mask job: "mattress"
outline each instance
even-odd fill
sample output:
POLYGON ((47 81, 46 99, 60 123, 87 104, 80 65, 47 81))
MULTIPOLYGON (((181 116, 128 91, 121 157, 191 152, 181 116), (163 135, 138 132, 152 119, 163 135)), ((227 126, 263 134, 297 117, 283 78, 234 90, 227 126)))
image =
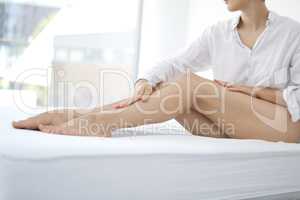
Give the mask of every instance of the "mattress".
POLYGON ((35 200, 62 200, 66 199, 79 200, 85 199, 90 200, 136 200, 163 200, 170 199, 174 200, 225 199, 231 200, 240 199, 300 199, 300 144, 273 143, 253 140, 216 139, 210 138, 191 136, 172 122, 156 126, 148 126, 137 129, 129 129, 115 132, 113 138, 90 138, 50 135, 44 134, 36 131, 20 130, 13 129, 10 125, 11 120, 23 118, 25 114, 13 108, 0 108, 0 200, 18 200, 22 199, 35 200))

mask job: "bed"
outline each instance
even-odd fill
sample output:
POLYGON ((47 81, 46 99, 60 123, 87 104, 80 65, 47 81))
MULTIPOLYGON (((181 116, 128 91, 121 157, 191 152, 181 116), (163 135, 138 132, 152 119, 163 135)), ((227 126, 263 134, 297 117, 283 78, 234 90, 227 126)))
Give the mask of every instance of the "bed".
POLYGON ((230 200, 241 199, 300 199, 300 144, 272 143, 252 140, 245 141, 226 139, 217 139, 191 136, 172 122, 157 126, 149 126, 136 129, 129 129, 116 132, 112 138, 85 138, 42 134, 34 131, 12 129, 9 121, 27 116, 23 113, 14 108, 0 108, 0 200, 61 200, 65 199, 80 200, 84 199, 91 200, 105 199, 110 200, 164 200, 168 199, 177 200, 197 200, 201 199, 212 200, 226 199, 230 200))

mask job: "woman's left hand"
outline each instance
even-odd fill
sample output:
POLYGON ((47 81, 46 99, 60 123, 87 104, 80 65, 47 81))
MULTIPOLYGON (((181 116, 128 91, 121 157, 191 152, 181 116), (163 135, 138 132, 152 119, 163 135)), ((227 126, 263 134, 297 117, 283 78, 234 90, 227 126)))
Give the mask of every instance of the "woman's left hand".
POLYGON ((283 97, 282 91, 278 89, 270 88, 265 88, 253 87, 241 85, 234 85, 223 81, 215 80, 214 82, 219 85, 226 88, 228 90, 233 92, 237 92, 242 93, 249 96, 264 100, 272 103, 275 104, 282 105, 280 106, 286 107, 287 106, 285 101, 283 97))
POLYGON ((215 79, 215 83, 216 83, 221 86, 226 88, 230 91, 234 92, 238 92, 251 96, 253 96, 253 89, 255 88, 248 86, 238 85, 234 85, 227 82, 216 80, 215 79))

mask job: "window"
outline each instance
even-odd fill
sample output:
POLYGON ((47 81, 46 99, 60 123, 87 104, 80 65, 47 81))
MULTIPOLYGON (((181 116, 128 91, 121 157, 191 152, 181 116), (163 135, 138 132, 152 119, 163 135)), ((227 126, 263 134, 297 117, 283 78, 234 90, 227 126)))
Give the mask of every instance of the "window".
MULTIPOLYGON (((140 28, 141 6, 141 0, 132 0, 128 1, 120 0, 79 0, 75 1, 59 0, 10 0, 8 1, 0 1, 0 85, 1 91, 31 91, 27 98, 30 105, 41 106, 93 106, 100 103, 107 103, 128 95, 129 91, 129 79, 132 80, 136 77, 140 28), (32 99, 32 91, 37 97, 32 99), (83 97, 91 97, 89 101, 83 97)), ((27 95, 22 95, 25 100, 27 95)))

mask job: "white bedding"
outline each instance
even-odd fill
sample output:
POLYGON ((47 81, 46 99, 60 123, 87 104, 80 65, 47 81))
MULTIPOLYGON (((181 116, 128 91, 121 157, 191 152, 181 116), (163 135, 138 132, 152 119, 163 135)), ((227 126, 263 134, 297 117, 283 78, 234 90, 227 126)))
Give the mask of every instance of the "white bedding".
POLYGON ((0 200, 17 200, 21 199, 36 200, 56 200, 66 199, 79 200, 83 199, 92 200, 106 199, 110 200, 155 199, 185 199, 197 200, 202 199, 242 199, 268 196, 273 195, 272 199, 280 198, 289 199, 300 199, 300 144, 273 143, 258 141, 246 141, 197 137, 187 134, 183 135, 181 129, 169 131, 167 136, 165 129, 160 127, 147 127, 148 136, 140 130, 129 130, 118 133, 112 138, 85 138, 49 135, 31 131, 12 129, 9 122, 13 119, 19 118, 23 115, 12 109, 0 108, 0 200), (125 133, 125 137, 121 135, 125 133))

